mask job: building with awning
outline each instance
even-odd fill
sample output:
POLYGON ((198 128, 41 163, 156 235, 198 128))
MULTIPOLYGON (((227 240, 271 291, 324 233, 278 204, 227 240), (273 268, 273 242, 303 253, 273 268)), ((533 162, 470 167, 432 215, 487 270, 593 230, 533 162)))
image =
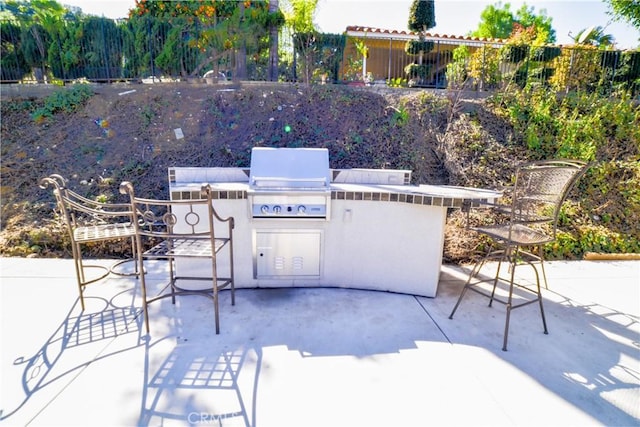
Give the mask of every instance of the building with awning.
MULTIPOLYGON (((420 61, 419 55, 408 54, 405 50, 406 43, 411 40, 420 41, 420 35, 414 32, 391 30, 360 26, 348 26, 345 32, 346 40, 341 72, 347 81, 351 79, 361 81, 367 76, 375 81, 388 81, 407 78, 405 67, 410 64, 420 61), (366 55, 363 55, 361 46, 366 46, 366 55), (360 74, 355 68, 360 67, 360 74)), ((464 45, 468 47, 470 53, 487 47, 496 48, 504 46, 505 40, 429 33, 423 34, 423 40, 434 44, 432 50, 422 55, 422 64, 429 64, 429 72, 423 85, 437 87, 446 87, 445 73, 447 66, 453 59, 453 50, 459 46, 464 45)))

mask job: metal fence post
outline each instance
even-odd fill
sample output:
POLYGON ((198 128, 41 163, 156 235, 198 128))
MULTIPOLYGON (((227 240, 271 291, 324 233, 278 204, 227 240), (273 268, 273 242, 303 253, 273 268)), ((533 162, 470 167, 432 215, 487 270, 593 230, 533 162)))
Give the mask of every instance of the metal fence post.
POLYGON ((103 59, 104 67, 106 71, 106 76, 108 84, 109 83, 111 83, 110 73, 109 66, 109 59, 108 61, 109 56, 107 50, 108 49, 107 42, 105 34, 105 27, 104 29, 105 24, 104 20, 101 20, 101 30, 103 42, 102 44, 103 50, 103 59))
POLYGON ((481 91, 484 89, 484 83, 486 72, 486 43, 483 43, 482 47, 483 49, 482 69, 480 85, 478 89, 481 91))
POLYGON ((437 44, 437 49, 436 64, 435 85, 436 89, 440 88, 439 82, 440 68, 440 42, 438 39, 437 44))

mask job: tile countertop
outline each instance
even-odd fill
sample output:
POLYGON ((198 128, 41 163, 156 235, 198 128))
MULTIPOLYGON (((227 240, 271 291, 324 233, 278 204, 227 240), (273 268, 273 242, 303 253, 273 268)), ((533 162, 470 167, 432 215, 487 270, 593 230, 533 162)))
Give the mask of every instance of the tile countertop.
POLYGON ((502 197, 502 193, 498 191, 486 189, 440 185, 428 185, 424 184, 418 185, 393 185, 363 184, 333 183, 330 188, 334 191, 359 192, 381 192, 396 193, 413 194, 436 197, 459 199, 484 199, 489 200, 502 197))
MULTIPOLYGON (((360 194, 376 194, 386 199, 387 195, 416 196, 420 198, 430 198, 464 200, 494 200, 502 196, 501 192, 487 189, 439 185, 409 185, 411 174, 410 170, 360 169, 331 170, 333 178, 330 185, 333 197, 340 199, 335 193, 341 193, 360 194)), ((214 198, 230 196, 235 199, 248 197, 246 192, 252 189, 249 183, 249 169, 220 167, 205 168, 195 167, 177 167, 169 169, 170 190, 172 194, 179 192, 190 193, 199 192, 203 182, 211 185, 213 191, 220 194, 214 194, 214 198)))
MULTIPOLYGON (((502 193, 498 191, 486 189, 440 185, 396 185, 336 183, 331 183, 331 192, 364 193, 379 193, 427 196, 437 198, 455 199, 462 200, 484 200, 491 201, 501 197, 502 193)), ((215 182, 210 184, 213 190, 219 192, 245 192, 251 188, 248 182, 215 182)), ((199 192, 201 187, 202 183, 178 183, 171 186, 171 192, 199 192)), ((232 198, 243 198, 247 196, 243 195, 232 198)))
POLYGON ((170 191, 199 191, 203 184, 209 184, 214 191, 246 191, 250 189, 249 182, 180 182, 178 183, 172 183, 170 186, 170 191))

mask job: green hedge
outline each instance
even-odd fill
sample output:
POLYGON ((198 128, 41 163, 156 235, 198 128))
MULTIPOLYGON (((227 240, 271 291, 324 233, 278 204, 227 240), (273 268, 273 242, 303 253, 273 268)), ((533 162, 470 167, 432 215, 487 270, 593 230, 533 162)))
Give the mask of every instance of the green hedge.
POLYGON ((494 97, 498 113, 504 115, 513 126, 532 159, 561 158, 580 159, 591 163, 591 167, 580 181, 562 211, 559 223, 560 230, 557 241, 544 248, 550 258, 579 258, 586 252, 621 253, 640 253, 640 150, 640 108, 637 101, 626 93, 614 98, 604 98, 595 93, 572 93, 562 96, 543 88, 536 89, 499 94, 494 97))

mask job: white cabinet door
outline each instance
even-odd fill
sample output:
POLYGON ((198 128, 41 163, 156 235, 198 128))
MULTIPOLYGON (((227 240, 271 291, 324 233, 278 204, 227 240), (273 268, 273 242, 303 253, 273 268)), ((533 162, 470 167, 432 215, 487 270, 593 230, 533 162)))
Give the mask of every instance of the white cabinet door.
POLYGON ((321 251, 322 231, 318 230, 291 231, 269 230, 258 230, 255 233, 254 262, 254 279, 262 278, 290 276, 311 278, 312 277, 320 277, 321 267, 321 251))

